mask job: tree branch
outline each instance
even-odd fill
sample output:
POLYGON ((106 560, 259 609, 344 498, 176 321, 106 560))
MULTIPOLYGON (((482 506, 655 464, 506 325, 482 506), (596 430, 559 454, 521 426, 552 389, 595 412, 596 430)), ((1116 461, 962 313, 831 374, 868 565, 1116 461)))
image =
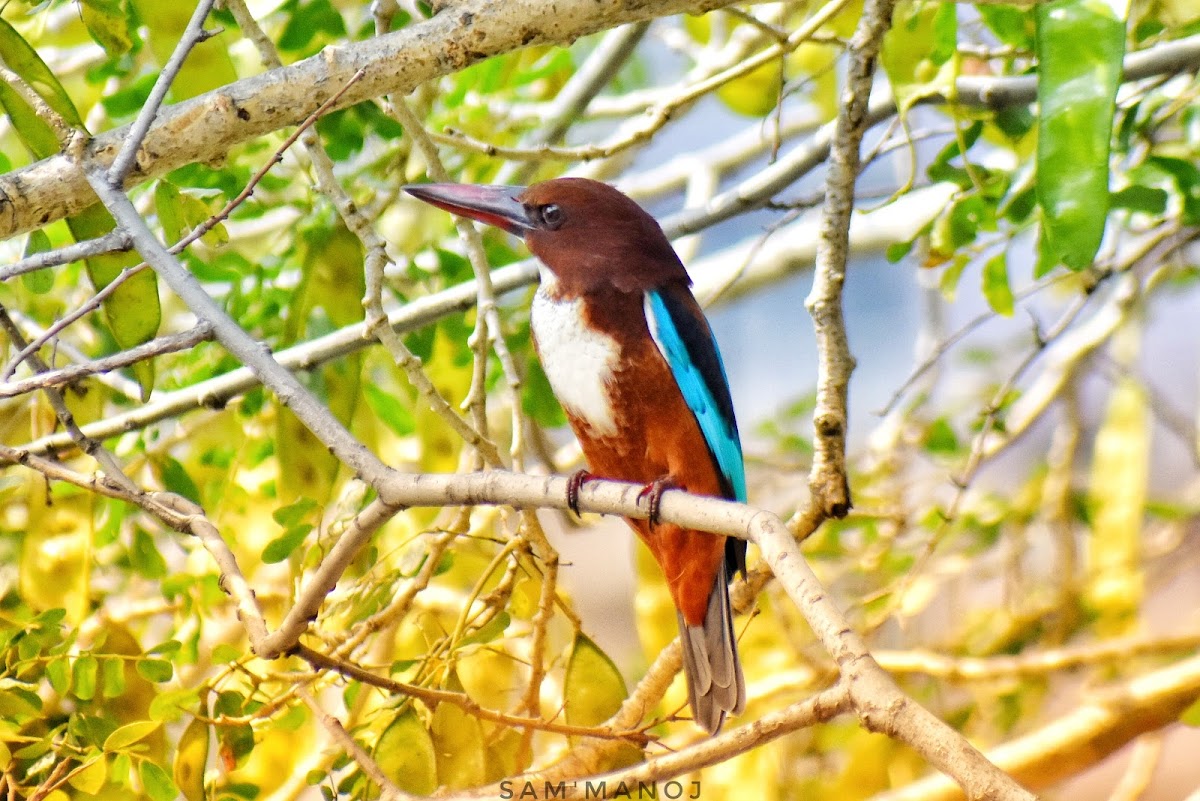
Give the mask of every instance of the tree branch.
MULTIPOLYGON (((664 0, 654 3, 584 0, 466 0, 428 20, 389 34, 326 50, 301 62, 248 78, 161 110, 147 133, 142 148, 158 157, 136 165, 126 178, 125 186, 135 185, 192 162, 207 162, 240 144, 276 130, 298 124, 349 81, 359 69, 367 75, 338 101, 338 110, 390 93, 407 93, 425 81, 457 71, 488 57, 536 44, 568 45, 580 37, 625 24, 680 13, 700 13, 732 4, 735 0, 664 0)), ((96 201, 84 174, 68 155, 61 154, 0 177, 0 240, 76 213, 96 201)), ((100 134, 88 145, 88 160, 109 166, 131 131, 127 126, 100 134)))

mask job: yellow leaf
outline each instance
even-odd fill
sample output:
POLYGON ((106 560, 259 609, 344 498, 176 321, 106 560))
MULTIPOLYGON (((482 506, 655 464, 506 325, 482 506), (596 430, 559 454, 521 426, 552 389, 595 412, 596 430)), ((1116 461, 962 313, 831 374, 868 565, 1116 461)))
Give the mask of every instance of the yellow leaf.
POLYGON ((1092 528, 1087 541, 1087 568, 1085 599, 1098 616, 1098 626, 1103 634, 1114 635, 1127 631, 1133 622, 1144 596, 1144 579, 1140 556, 1140 545, 1149 467, 1149 415, 1145 393, 1133 378, 1123 378, 1116 385, 1110 398, 1104 422, 1095 439, 1090 485, 1090 504, 1092 512, 1092 528))
POLYGON ((522 578, 516 584, 508 607, 509 611, 514 618, 522 620, 531 620, 537 611, 543 584, 539 577, 522 578))
POLYGON ((205 801, 204 783, 204 774, 210 746, 209 726, 199 718, 193 718, 180 738, 173 764, 173 779, 187 801, 205 801))
MULTIPOLYGON (((440 785, 450 789, 462 789, 482 785, 486 780, 487 757, 483 734, 479 719, 469 714, 460 707, 450 703, 440 703, 434 713, 430 728, 435 749, 436 769, 440 785)), ((452 674, 446 689, 461 691, 462 687, 452 674)))
POLYGON ((26 481, 29 503, 29 524, 21 552, 19 568, 19 587, 22 598, 38 611, 54 608, 66 609, 68 623, 77 624, 85 618, 88 612, 90 588, 90 527, 70 500, 59 499, 52 506, 46 498, 45 485, 31 472, 26 481))
POLYGON ((590 638, 580 632, 576 635, 566 669, 564 696, 565 716, 568 723, 581 726, 593 726, 601 724, 617 712, 628 693, 624 680, 615 664, 590 638))
MULTIPOLYGON (((467 344, 450 336, 447 325, 443 323, 437 326, 432 352, 425 366, 426 373, 448 403, 455 408, 465 397, 470 386, 472 369, 470 360, 458 358, 467 349, 467 344)), ((449 473, 457 470, 462 442, 440 415, 435 412, 424 401, 418 401, 414 417, 421 446, 420 465, 424 472, 449 473)))
POLYGON ((129 723, 119 727, 110 734, 106 739, 103 747, 105 751, 117 751, 125 749, 148 736, 160 727, 160 721, 143 720, 129 723))
POLYGON ((781 84, 782 59, 773 59, 744 75, 726 83, 717 90, 717 96, 731 111, 751 117, 761 117, 771 112, 779 100, 781 84))
POLYGON ((93 795, 98 794, 105 782, 108 775, 106 759, 102 755, 98 755, 90 761, 71 773, 67 782, 74 788, 84 794, 93 795))
MULTIPOLYGON (((171 95, 176 101, 181 100, 218 88, 237 79, 229 48, 233 33, 222 32, 217 35, 196 45, 189 53, 171 87, 171 95)), ((152 52, 160 64, 166 64, 183 34, 194 8, 186 3, 166 3, 149 0, 133 0, 133 5, 149 34, 146 38, 152 52)), ((221 26, 211 25, 219 31, 221 26)))
MULTIPOLYGON (((615 664, 590 638, 581 632, 576 635, 568 661, 564 683, 564 711, 567 722, 573 725, 596 726, 605 722, 617 712, 628 694, 625 682, 615 664)), ((611 770, 635 764, 643 760, 642 750, 631 743, 620 742, 607 752, 597 767, 601 770, 611 770)))
POLYGON ((832 45, 809 42, 804 42, 788 57, 789 79, 805 79, 809 80, 808 93, 811 101, 819 110, 821 120, 828 120, 836 116, 839 105, 836 62, 840 55, 839 50, 832 45))
POLYGON ((487 782, 498 782, 506 778, 514 776, 527 768, 532 754, 522 747, 523 738, 520 730, 513 728, 505 728, 487 744, 488 769, 487 782))
POLYGON ((515 690, 519 685, 514 674, 515 663, 512 657, 493 647, 465 649, 457 662, 457 677, 467 694, 480 705, 490 709, 507 709, 516 699, 515 690))
POLYGON ((375 748, 374 756, 381 770, 402 790, 419 795, 430 795, 438 786, 436 757, 433 740, 415 711, 409 708, 399 714, 380 736, 375 748))

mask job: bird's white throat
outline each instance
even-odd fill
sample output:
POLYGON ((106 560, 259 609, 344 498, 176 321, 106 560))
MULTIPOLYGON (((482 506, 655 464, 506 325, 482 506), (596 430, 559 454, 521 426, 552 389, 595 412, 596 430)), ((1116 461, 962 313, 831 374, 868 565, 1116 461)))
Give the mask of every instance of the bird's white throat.
POLYGON ((586 325, 583 299, 561 299, 553 296, 554 282, 546 282, 548 270, 543 270, 543 283, 535 295, 531 309, 531 329, 537 345, 542 365, 555 395, 568 413, 587 422, 597 436, 612 436, 618 431, 607 387, 619 363, 620 349, 618 342, 608 335, 594 330, 586 325))

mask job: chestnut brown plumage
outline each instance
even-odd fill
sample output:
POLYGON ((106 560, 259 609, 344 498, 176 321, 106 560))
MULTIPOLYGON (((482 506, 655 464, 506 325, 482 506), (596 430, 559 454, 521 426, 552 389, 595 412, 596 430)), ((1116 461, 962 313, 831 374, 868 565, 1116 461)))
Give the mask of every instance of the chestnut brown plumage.
MULTIPOLYGON (((657 222, 636 203, 612 187, 588 179, 562 178, 524 188, 446 184, 408 186, 406 192, 448 211, 493 225, 521 237, 539 262, 541 283, 530 314, 535 344, 549 380, 581 444, 591 476, 644 483, 651 500, 651 519, 627 521, 653 554, 664 572, 678 615, 689 700, 696 722, 711 733, 718 731, 727 714, 741 712, 745 703, 744 679, 736 647, 727 583, 735 571, 745 571, 745 542, 656 521, 658 500, 667 487, 742 501, 746 500, 741 448, 723 364, 705 317, 691 292, 688 274, 657 222)), ((579 478, 570 484, 577 493, 579 478)))

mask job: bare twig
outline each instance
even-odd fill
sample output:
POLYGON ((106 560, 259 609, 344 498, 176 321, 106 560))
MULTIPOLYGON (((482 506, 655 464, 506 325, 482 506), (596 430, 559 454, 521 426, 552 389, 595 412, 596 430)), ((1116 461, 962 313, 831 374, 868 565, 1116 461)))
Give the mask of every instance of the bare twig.
POLYGON ((877 52, 890 22, 894 1, 881 0, 867 4, 849 46, 849 67, 839 112, 834 128, 813 287, 805 303, 813 319, 818 351, 818 370, 814 424, 814 457, 809 479, 813 505, 825 516, 843 518, 852 505, 845 463, 845 452, 849 379, 855 363, 846 336, 841 297, 848 255, 849 227, 859 169, 861 140, 869 123, 868 106, 877 52))
POLYGON ((212 7, 214 0, 200 0, 178 43, 157 78, 137 118, 130 127, 128 135, 109 168, 107 180, 114 185, 123 185, 125 179, 136 162, 137 153, 182 65, 193 48, 211 35, 202 28, 212 7))
POLYGON ((64 386, 85 377, 122 368, 159 355, 188 349, 212 337, 211 325, 201 322, 189 330, 176 334, 163 336, 113 355, 40 373, 23 380, 0 383, 0 398, 14 397, 48 386, 64 386))
POLYGON ((46 268, 60 265, 108 253, 128 250, 132 246, 128 235, 121 231, 115 230, 97 238, 32 255, 0 269, 0 281, 6 281, 17 276, 46 268))

